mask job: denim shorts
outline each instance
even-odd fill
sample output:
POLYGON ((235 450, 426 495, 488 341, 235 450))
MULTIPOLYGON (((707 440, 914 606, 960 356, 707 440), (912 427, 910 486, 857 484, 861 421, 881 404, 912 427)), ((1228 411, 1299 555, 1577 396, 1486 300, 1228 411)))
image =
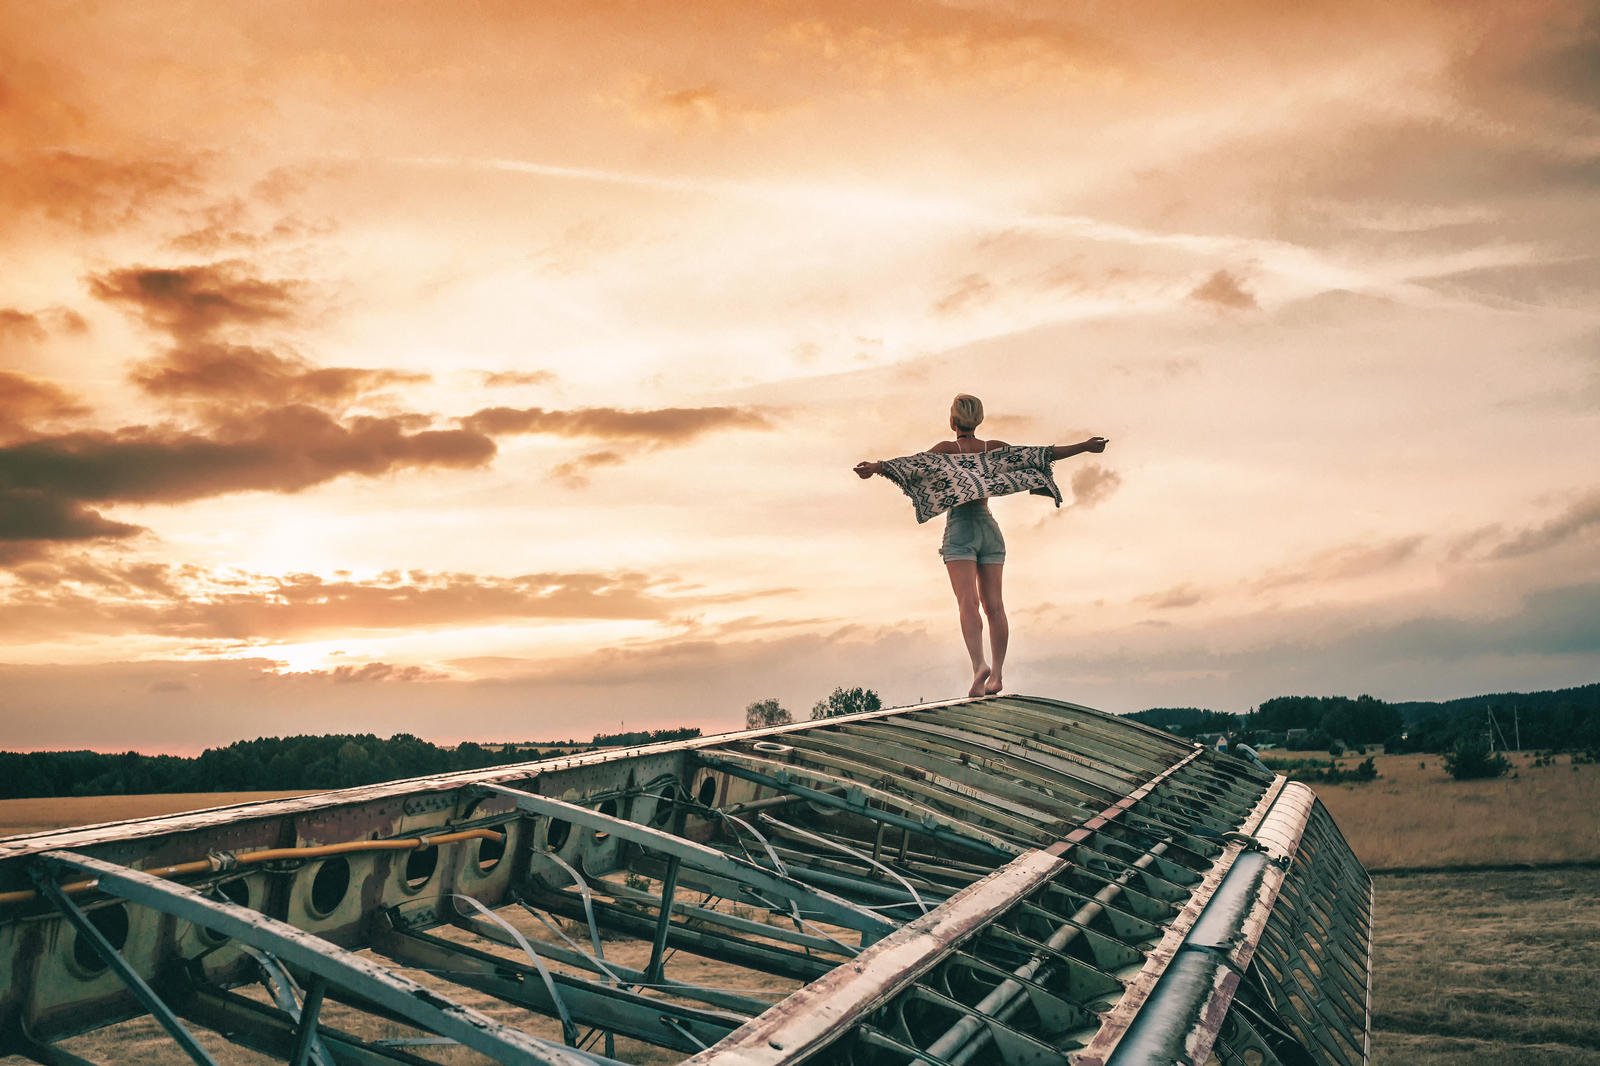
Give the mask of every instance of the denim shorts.
POLYGON ((1005 561, 1005 544, 997 520, 984 504, 968 504, 952 508, 948 513, 946 528, 939 553, 944 562, 972 560, 980 564, 999 564, 1005 561))

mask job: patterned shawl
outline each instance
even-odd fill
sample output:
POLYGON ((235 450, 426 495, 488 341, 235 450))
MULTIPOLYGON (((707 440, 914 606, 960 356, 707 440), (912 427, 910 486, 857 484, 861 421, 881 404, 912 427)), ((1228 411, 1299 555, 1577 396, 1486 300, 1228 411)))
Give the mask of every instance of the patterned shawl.
POLYGON ((1052 476, 1051 446, 1011 446, 986 452, 964 453, 925 452, 883 461, 882 474, 901 488, 913 502, 918 523, 923 523, 952 507, 984 498, 1022 492, 1052 496, 1059 508, 1063 497, 1052 476))

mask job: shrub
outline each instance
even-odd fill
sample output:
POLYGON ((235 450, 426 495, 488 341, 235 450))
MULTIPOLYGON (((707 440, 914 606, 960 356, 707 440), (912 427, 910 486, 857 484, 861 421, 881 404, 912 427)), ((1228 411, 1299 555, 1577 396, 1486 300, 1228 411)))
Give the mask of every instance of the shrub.
POLYGON ((1443 759, 1447 772, 1457 780, 1483 779, 1499 777, 1511 768, 1511 762, 1499 753, 1491 753, 1488 741, 1482 738, 1463 738, 1457 741, 1451 752, 1444 754, 1443 759))

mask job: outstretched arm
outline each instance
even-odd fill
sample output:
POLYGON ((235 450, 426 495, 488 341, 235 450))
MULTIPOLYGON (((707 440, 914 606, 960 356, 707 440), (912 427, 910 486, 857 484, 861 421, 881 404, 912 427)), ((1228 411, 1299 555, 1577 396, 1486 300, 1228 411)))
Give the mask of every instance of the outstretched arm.
POLYGON ((1071 445, 1057 445, 1052 448, 1051 459, 1055 460, 1086 452, 1098 453, 1103 452, 1108 442, 1107 438, 1099 437, 1094 437, 1080 443, 1071 445))
POLYGON ((860 463, 854 468, 854 472, 862 479, 869 479, 873 476, 882 472, 884 465, 882 462, 869 462, 865 461, 860 463))

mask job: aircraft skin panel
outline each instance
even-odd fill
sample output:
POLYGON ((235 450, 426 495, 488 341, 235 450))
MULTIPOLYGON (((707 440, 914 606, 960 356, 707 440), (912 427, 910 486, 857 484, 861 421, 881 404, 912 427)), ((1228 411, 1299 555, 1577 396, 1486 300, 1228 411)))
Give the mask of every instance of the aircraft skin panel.
POLYGON ((192 1027, 290 1063, 422 1063, 434 1045, 459 1043, 494 1062, 584 1064, 670 1059, 700 1066, 928 1066, 1251 1062, 1356 1066, 1369 1058, 1372 883, 1309 788, 1159 730, 1064 701, 1010 695, 956 700, 153 818, 0 839, 0 1051, 54 1063, 79 1062, 58 1042, 150 1012, 173 1036, 172 1061, 207 1061, 184 1036, 192 1027), (774 1004, 743 987, 772 981, 796 989, 774 1004), (373 1035, 398 1024, 421 1035, 394 1043, 373 1035), (319 1014, 324 998, 340 1005, 341 1029, 319 1014), (498 1002, 494 1020, 456 1001, 498 1002))

